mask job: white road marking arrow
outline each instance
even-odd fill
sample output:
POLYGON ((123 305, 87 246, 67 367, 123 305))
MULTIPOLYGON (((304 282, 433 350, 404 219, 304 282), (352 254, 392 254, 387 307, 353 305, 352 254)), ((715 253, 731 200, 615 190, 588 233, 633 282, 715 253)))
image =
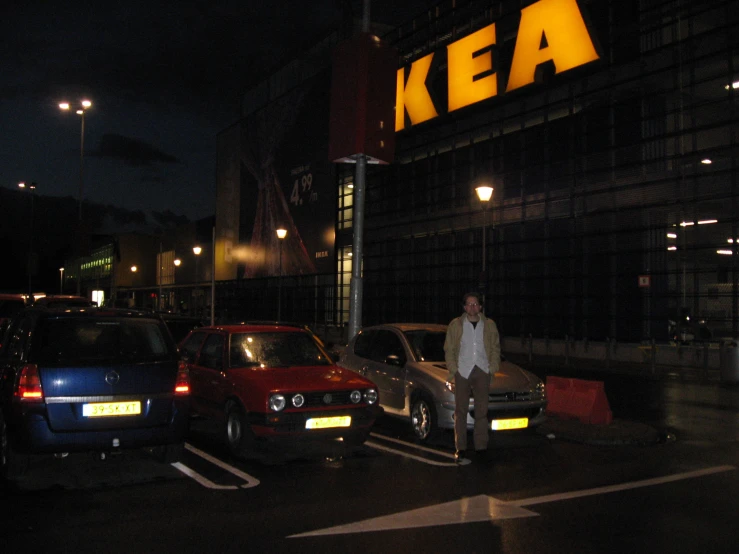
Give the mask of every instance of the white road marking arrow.
POLYGON ((482 495, 441 504, 337 526, 315 531, 292 535, 287 538, 293 538, 415 528, 536 516, 540 515, 522 507, 527 506, 628 490, 643 487, 652 486, 734 470, 736 466, 724 465, 679 474, 610 486, 600 487, 592 489, 543 496, 506 502, 490 496, 482 495))
POLYGON ((453 524, 537 516, 536 513, 520 507, 514 506, 485 495, 481 495, 469 498, 463 498, 459 500, 385 516, 370 519, 358 522, 300 534, 292 535, 287 538, 294 538, 325 535, 330 535, 389 530, 425 527, 453 524))

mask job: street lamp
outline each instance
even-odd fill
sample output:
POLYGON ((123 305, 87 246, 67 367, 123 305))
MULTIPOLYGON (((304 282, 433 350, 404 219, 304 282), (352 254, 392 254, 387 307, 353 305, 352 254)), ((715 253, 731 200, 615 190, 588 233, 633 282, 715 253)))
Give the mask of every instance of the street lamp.
POLYGON ((202 254, 202 248, 197 245, 193 247, 193 252, 196 258, 195 259, 195 275, 194 282, 199 282, 199 259, 201 252, 202 254))
POLYGON ((278 238, 279 246, 279 269, 278 292, 278 309, 277 320, 280 321, 281 317, 281 299, 282 277, 282 244, 287 235, 287 230, 283 228, 278 228, 276 232, 278 238))
MULTIPOLYGON (((91 108, 92 104, 90 100, 84 99, 79 102, 79 108, 75 111, 81 117, 80 151, 80 164, 79 181, 78 204, 78 231, 80 236, 78 236, 78 245, 77 290, 78 296, 81 292, 81 262, 82 252, 80 247, 82 230, 82 212, 83 194, 84 172, 84 143, 85 121, 85 114, 87 110, 91 108)), ((59 104, 59 108, 64 111, 68 111, 72 108, 68 102, 63 102, 59 104)))
POLYGON ((63 283, 64 267, 60 267, 59 269, 60 273, 60 295, 63 294, 63 283))
POLYGON ((486 273, 486 244, 487 240, 486 221, 486 208, 492 197, 494 189, 489 186, 478 186, 475 190, 480 201, 481 201, 483 212, 482 254, 482 270, 480 280, 480 284, 482 285, 483 305, 485 304, 484 299, 487 282, 486 273))
MULTIPOLYGON (((81 121, 80 146, 80 175, 79 182, 78 205, 78 218, 80 222, 82 219, 82 207, 83 195, 84 173, 84 143, 85 121, 85 112, 92 107, 91 101, 85 99, 80 101, 80 106, 75 112, 80 115, 81 121)), ((68 102, 63 102, 59 104, 59 108, 64 111, 68 111, 72 108, 68 102)))
POLYGON ((36 187, 36 183, 32 182, 27 185, 25 182, 18 183, 18 187, 22 189, 28 189, 30 192, 30 200, 29 243, 29 248, 27 268, 28 276, 28 291, 29 299, 32 298, 32 275, 33 277, 35 263, 34 262, 33 244, 34 232, 34 195, 36 187))

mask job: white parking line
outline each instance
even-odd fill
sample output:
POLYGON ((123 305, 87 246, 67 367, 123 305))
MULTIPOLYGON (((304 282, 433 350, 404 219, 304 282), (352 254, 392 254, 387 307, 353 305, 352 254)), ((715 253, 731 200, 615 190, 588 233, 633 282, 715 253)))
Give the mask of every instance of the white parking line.
POLYGON ((240 470, 206 453, 187 443, 186 442, 185 448, 213 464, 227 471, 245 481, 245 483, 239 486, 233 485, 218 485, 199 474, 187 466, 179 462, 171 464, 176 469, 195 480, 200 484, 208 488, 220 490, 232 490, 240 488, 250 488, 255 487, 260 484, 259 480, 240 470))
POLYGON ((171 465, 203 486, 211 489, 222 490, 232 490, 240 488, 235 485, 218 485, 209 480, 183 464, 179 462, 171 464, 171 465))
MULTIPOLYGON (((462 459, 459 463, 455 462, 450 463, 446 462, 439 462, 418 456, 399 450, 384 446, 374 441, 368 440, 364 444, 372 448, 396 454, 431 465, 443 467, 454 467, 471 463, 469 459, 462 459)), ((370 435, 379 439, 399 444, 403 446, 430 453, 436 456, 454 460, 454 455, 412 443, 410 443, 371 432, 370 435)))
POLYGON ((735 470, 737 467, 730 465, 722 465, 700 470, 656 478, 609 486, 600 487, 592 489, 536 497, 514 501, 509 501, 505 504, 521 507, 546 503, 614 492, 656 485, 705 476, 717 473, 735 470))

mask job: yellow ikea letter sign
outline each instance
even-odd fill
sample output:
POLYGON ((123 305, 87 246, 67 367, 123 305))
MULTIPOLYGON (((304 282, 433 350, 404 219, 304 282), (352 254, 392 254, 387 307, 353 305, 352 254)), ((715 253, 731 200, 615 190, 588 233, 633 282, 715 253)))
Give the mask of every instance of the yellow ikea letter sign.
POLYGON ((450 112, 497 95, 497 75, 493 73, 475 81, 473 77, 492 70, 492 52, 488 51, 474 55, 479 51, 496 43, 495 30, 495 24, 492 24, 470 35, 447 46, 448 66, 448 111, 450 112))
MULTIPOLYGON (((521 10, 521 17, 506 92, 534 83, 537 66, 552 61, 558 74, 599 59, 576 0, 540 0, 521 10)), ((493 23, 447 46, 448 113, 498 95, 497 76, 493 71, 493 60, 490 48, 496 44, 496 29, 493 23)), ((427 79, 434 54, 432 53, 412 63, 407 83, 405 80, 405 68, 400 68, 397 73, 395 130, 399 131, 405 129, 405 111, 413 125, 435 118, 438 114, 426 85, 427 79)))
POLYGON ((425 83, 434 54, 432 53, 418 60, 412 64, 410 73, 407 83, 404 88, 404 68, 399 69, 397 75, 396 100, 396 131, 404 129, 405 115, 404 111, 407 110, 411 121, 413 125, 432 119, 438 115, 425 83))
POLYGON ((537 66, 550 60, 554 62, 557 74, 598 59, 599 57, 592 42, 581 13, 575 0, 542 0, 522 10, 520 23, 506 92, 534 83, 537 66), (540 49, 542 35, 546 38, 547 46, 540 49))

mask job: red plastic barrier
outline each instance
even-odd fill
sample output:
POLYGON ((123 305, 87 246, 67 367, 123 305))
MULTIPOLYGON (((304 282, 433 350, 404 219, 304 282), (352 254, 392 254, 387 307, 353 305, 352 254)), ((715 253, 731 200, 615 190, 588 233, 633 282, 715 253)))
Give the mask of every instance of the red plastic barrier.
POLYGON ((565 419, 577 419, 584 423, 593 424, 610 424, 613 419, 608 400, 605 394, 604 383, 599 381, 589 381, 576 379, 547 376, 546 381, 548 404, 546 412, 551 415, 565 419))

